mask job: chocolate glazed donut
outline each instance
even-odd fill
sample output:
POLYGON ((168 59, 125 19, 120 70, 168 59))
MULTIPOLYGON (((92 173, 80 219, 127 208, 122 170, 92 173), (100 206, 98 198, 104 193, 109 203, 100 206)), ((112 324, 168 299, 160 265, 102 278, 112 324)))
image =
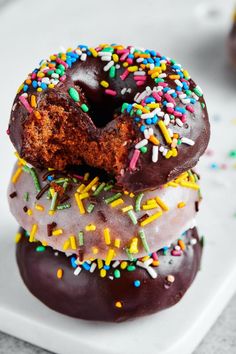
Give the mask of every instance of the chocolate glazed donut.
POLYGON ((63 169, 69 165, 85 164, 105 170, 109 174, 126 190, 135 191, 157 188, 194 166, 207 147, 210 131, 207 111, 200 87, 195 84, 187 71, 174 61, 154 51, 111 45, 102 45, 94 49, 79 45, 77 49, 51 56, 49 61, 43 61, 39 69, 34 70, 20 87, 13 105, 9 127, 10 138, 21 157, 36 167, 63 169))
MULTIPOLYGON (((32 294, 50 308, 63 314, 82 319, 116 322, 125 320, 140 316, 151 314, 176 304, 182 297, 191 284, 199 269, 202 251, 202 244, 199 240, 196 228, 186 232, 184 239, 184 250, 178 252, 174 245, 166 251, 162 249, 156 253, 160 263, 158 267, 149 266, 152 273, 148 274, 147 269, 141 268, 136 262, 133 270, 121 270, 121 276, 114 279, 114 269, 113 264, 103 279, 99 274, 98 266, 92 273, 83 269, 75 275, 69 259, 62 253, 56 253, 49 246, 42 252, 35 252, 40 243, 29 243, 27 237, 23 236, 17 245, 16 252, 18 266, 22 277, 26 285, 32 294)), ((23 228, 19 232, 24 233, 23 228)))

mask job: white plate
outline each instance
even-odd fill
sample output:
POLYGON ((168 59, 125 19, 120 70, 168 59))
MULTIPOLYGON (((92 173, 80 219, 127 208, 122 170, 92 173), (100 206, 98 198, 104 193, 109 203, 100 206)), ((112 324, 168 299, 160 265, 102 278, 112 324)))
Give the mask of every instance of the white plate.
POLYGON ((58 353, 91 353, 114 354, 126 352, 140 354, 147 353, 190 353, 196 346, 222 310, 236 288, 236 240, 235 233, 236 219, 232 216, 236 212, 235 191, 236 169, 232 167, 236 161, 226 156, 230 149, 236 149, 236 125, 232 125, 232 119, 236 118, 235 105, 236 77, 226 64, 225 38, 229 29, 234 0, 225 2, 220 1, 160 1, 156 0, 136 1, 66 1, 58 0, 54 2, 43 0, 39 2, 25 0, 9 4, 0 15, 1 52, 0 57, 0 80, 1 172, 0 194, 1 198, 0 295, 0 329, 18 337, 58 353), (82 42, 94 44, 104 41, 111 42, 132 43, 146 47, 155 48, 166 54, 175 57, 186 66, 204 89, 212 122, 212 138, 210 146, 215 151, 213 156, 203 158, 200 164, 204 199, 199 218, 199 231, 207 237, 202 269, 193 285, 180 303, 174 307, 155 315, 122 324, 108 324, 89 322, 71 319, 49 310, 29 294, 19 277, 15 262, 13 238, 17 225, 9 213, 6 200, 6 187, 14 160, 12 147, 5 134, 11 105, 17 87, 40 59, 52 52, 60 50, 60 46, 72 46, 82 42), (228 168, 214 170, 208 167, 213 162, 220 164, 225 162, 228 168))

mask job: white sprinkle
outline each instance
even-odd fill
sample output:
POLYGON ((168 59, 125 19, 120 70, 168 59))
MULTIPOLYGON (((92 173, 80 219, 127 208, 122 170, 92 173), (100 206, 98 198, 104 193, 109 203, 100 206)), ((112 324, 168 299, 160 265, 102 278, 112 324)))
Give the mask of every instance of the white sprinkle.
POLYGON ((141 93, 137 92, 134 98, 134 101, 137 102, 138 102, 138 98, 140 94, 141 93))
POLYGON ((12 106, 12 111, 14 111, 16 107, 17 103, 14 103, 13 108, 12 106))
POLYGON ((194 141, 188 138, 184 137, 182 137, 181 140, 182 143, 193 146, 195 143, 194 141))
POLYGON ((145 262, 138 261, 137 260, 136 265, 142 268, 147 269, 147 266, 143 263, 145 262))
POLYGON ((175 120, 177 125, 181 127, 183 126, 183 122, 178 118, 175 120))
POLYGON ((105 55, 107 56, 102 56, 101 59, 103 61, 110 61, 111 60, 111 56, 109 56, 105 55))
POLYGON ((135 73, 134 71, 134 76, 137 76, 135 75, 140 76, 144 76, 147 74, 143 71, 136 71, 135 73))
POLYGON ((79 55, 83 54, 81 53, 83 52, 79 49, 76 49, 75 52, 79 55))
POLYGON ((111 57, 112 55, 112 53, 104 51, 100 51, 99 53, 98 51, 98 56, 104 57, 102 56, 107 56, 111 57))
POLYGON ((164 150, 164 146, 160 146, 159 150, 162 154, 164 150))
POLYGON ((173 137, 173 132, 171 128, 168 128, 168 130, 170 137, 173 137))
POLYGON ((157 278, 157 274, 155 270, 153 270, 155 269, 149 266, 146 268, 146 269, 149 274, 153 279, 157 278))
POLYGON ((162 155, 165 156, 167 154, 168 150, 169 149, 164 148, 162 155))
POLYGON ((157 116, 160 117, 164 117, 165 113, 164 112, 160 110, 161 111, 157 113, 157 116))
POLYGON ((150 65, 150 70, 152 70, 156 67, 155 66, 152 62, 150 65))
POLYGON ((110 281, 111 280, 114 280, 114 277, 113 276, 109 276, 110 281))
POLYGON ((141 119, 145 119, 152 118, 154 117, 155 113, 153 113, 153 111, 149 113, 147 113, 141 114, 141 119))
POLYGON ((181 102, 184 104, 189 104, 190 103, 190 99, 188 98, 186 99, 181 99, 181 102))
POLYGON ((180 251, 181 249, 179 245, 177 245, 173 248, 175 248, 175 250, 180 251))
POLYGON ((195 239, 191 239, 190 243, 191 245, 195 245, 197 242, 198 241, 194 238, 195 239))
POLYGON ((152 89, 148 86, 147 85, 145 89, 148 94, 150 94, 152 91, 152 89))
POLYGON ((147 140, 148 139, 150 138, 150 134, 148 129, 145 129, 144 132, 144 136, 147 140))
POLYGON ((164 123, 167 127, 169 125, 170 121, 169 113, 168 115, 167 112, 164 116, 164 123))
POLYGON ((104 66, 103 70, 106 71, 107 71, 114 65, 114 61, 112 60, 105 66, 104 66))
POLYGON ((158 157, 159 147, 155 145, 154 145, 152 149, 152 162, 156 163, 158 161, 158 157))
POLYGON ((87 55, 88 54, 84 53, 80 56, 80 60, 82 61, 86 61, 87 57, 87 55))
POLYGON ((20 95, 26 98, 28 97, 28 94, 25 92, 26 93, 24 93, 20 95))
POLYGON ((199 88, 201 87, 197 85, 196 88, 202 95, 203 93, 203 92, 201 88, 199 88))
POLYGON ((142 140, 134 146, 136 147, 134 148, 139 149, 147 145, 148 144, 148 140, 146 139, 144 139, 142 140))
POLYGON ((48 77, 44 77, 43 79, 42 77, 42 82, 48 84, 50 83, 50 79, 48 77))
POLYGON ((118 65, 117 63, 115 66, 116 69, 119 69, 120 67, 119 63, 118 65))
POLYGON ((154 133, 153 128, 149 128, 149 134, 151 137, 154 133))
POLYGON ((170 102, 169 101, 166 105, 166 107, 174 108, 174 104, 170 102))
POLYGON ((150 258, 145 261, 144 262, 144 263, 146 266, 147 267, 151 265, 153 261, 153 258, 150 258))
MULTIPOLYGON (((60 81, 58 79, 54 79, 50 81, 55 85, 58 85, 56 84, 60 81)), ((38 84, 39 84, 39 83, 38 82, 38 84)))
POLYGON ((181 81, 177 79, 176 78, 175 82, 177 86, 183 87, 183 85, 181 81))
POLYGON ((113 262, 112 267, 115 268, 119 266, 120 265, 120 261, 117 260, 113 262))
POLYGON ((124 95, 126 93, 127 89, 125 88, 124 87, 121 91, 121 94, 124 95))
POLYGON ((93 262, 91 265, 90 269, 90 273, 93 273, 95 270, 97 266, 97 263, 93 262))
POLYGON ((192 93, 192 97, 196 100, 198 101, 199 99, 199 97, 194 93, 192 93))
POLYGON ((57 79, 58 77, 59 79, 59 74, 55 73, 54 73, 50 76, 57 79))
POLYGON ((180 94, 179 97, 181 99, 183 99, 187 97, 187 95, 185 94, 180 94))
POLYGON ((79 265, 74 271, 74 275, 77 276, 79 275, 82 270, 82 269, 79 265))
POLYGON ((136 62, 138 63, 143 62, 144 58, 140 58, 136 59, 136 62))
POLYGON ((127 90, 127 93, 131 93, 132 91, 131 87, 130 89, 129 87, 127 90))
POLYGON ((165 73, 163 73, 158 76, 159 78, 163 78, 167 77, 167 74, 165 73))
POLYGON ((170 95, 174 93, 176 91, 173 89, 171 89, 166 92, 170 95))

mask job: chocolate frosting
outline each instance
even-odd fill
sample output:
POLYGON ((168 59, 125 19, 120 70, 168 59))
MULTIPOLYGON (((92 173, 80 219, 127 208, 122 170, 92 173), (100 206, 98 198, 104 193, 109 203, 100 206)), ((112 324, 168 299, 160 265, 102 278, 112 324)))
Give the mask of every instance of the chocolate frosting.
MULTIPOLYGON (((148 146, 147 152, 140 155, 136 168, 131 171, 129 164, 133 154, 135 144, 144 138, 137 124, 127 112, 120 113, 123 102, 133 103, 137 93, 141 93, 147 87, 153 88, 158 85, 148 74, 144 86, 139 87, 131 74, 123 81, 120 77, 126 69, 122 65, 116 69, 116 78, 111 78, 108 71, 104 71, 104 65, 107 63, 91 56, 85 61, 77 60, 71 67, 66 70, 66 78, 63 82, 59 82, 54 88, 44 90, 39 92, 31 86, 27 89, 27 94, 36 96, 38 110, 45 108, 49 110, 51 105, 59 105, 71 113, 70 126, 65 126, 64 138, 60 140, 51 138, 50 158, 46 158, 42 150, 46 143, 36 124, 34 133, 39 135, 39 141, 36 146, 34 139, 29 137, 26 127, 34 118, 34 112, 29 113, 19 100, 22 91, 16 96, 13 106, 9 127, 10 138, 20 155, 35 166, 48 167, 63 169, 67 165, 85 163, 92 166, 101 168, 116 178, 117 182, 130 191, 138 191, 157 188, 168 181, 173 179, 183 172, 195 166, 208 144, 210 132, 207 110, 202 95, 194 105, 194 112, 186 111, 186 123, 181 127, 175 124, 173 128, 175 133, 190 139, 196 143, 191 147, 184 144, 178 146, 178 156, 167 159, 159 153, 159 159, 157 163, 152 162, 152 147, 148 146), (104 147, 104 142, 111 131, 112 136, 125 144, 125 150, 120 158, 116 144, 104 147), (78 132, 82 132, 88 147, 89 159, 85 152, 79 151, 81 138, 79 134, 76 142, 76 133, 70 141, 73 129, 78 132), (93 150, 91 141, 95 141, 100 149, 99 155, 110 156, 110 166, 96 158, 97 150, 93 150), (80 93, 80 100, 79 104, 69 96, 68 91, 72 86, 80 93), (116 92, 115 96, 105 94, 105 89, 101 85, 102 80, 108 82, 110 89, 116 92), (121 135, 121 125, 126 123, 129 127, 129 134, 121 135), (80 109, 83 102, 90 108, 87 113, 80 109), (119 159, 119 167, 111 167, 113 159, 119 159), (71 150, 72 143, 78 148, 71 150), (126 89, 125 93, 121 89, 126 89)), ((169 60, 167 65, 165 82, 171 90, 176 88, 176 82, 169 76, 177 74, 169 60)), ((163 146, 167 146, 162 134, 157 126, 153 126, 154 134, 163 146)), ((197 87, 193 80, 188 79, 189 90, 193 90, 197 87)), ((184 107, 177 96, 175 99, 177 106, 184 107)), ((53 130, 57 130, 56 124, 53 130)))
MULTIPOLYGON (((182 297, 193 281, 200 266, 202 251, 202 245, 198 238, 197 228, 188 231, 184 239, 186 247, 181 256, 173 256, 170 248, 164 256, 163 250, 158 251, 159 266, 152 269, 158 274, 155 279, 151 278, 145 269, 137 267, 132 271, 122 270, 120 279, 101 278, 97 269, 92 273, 83 269, 79 275, 75 276, 69 259, 62 253, 57 253, 48 247, 42 252, 35 252, 39 243, 29 243, 27 237, 23 236, 16 247, 16 257, 20 273, 25 284, 32 294, 50 308, 66 315, 82 319, 115 322, 127 320, 136 317, 151 314, 176 304, 182 297), (62 269, 63 275, 61 279, 57 279, 57 270, 62 269), (133 286, 135 279, 140 281, 140 287, 133 286), (122 307, 116 307, 117 302, 122 307)), ((113 276, 112 268, 108 273, 113 276)), ((20 232, 24 233, 21 228, 20 232)))

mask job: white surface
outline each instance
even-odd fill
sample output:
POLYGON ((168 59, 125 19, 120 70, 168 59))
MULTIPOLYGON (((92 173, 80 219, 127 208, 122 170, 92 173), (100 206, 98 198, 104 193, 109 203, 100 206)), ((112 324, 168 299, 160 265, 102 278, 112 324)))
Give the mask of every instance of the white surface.
POLYGON ((123 353, 127 351, 131 354, 156 353, 190 353, 201 339, 219 314, 236 288, 235 230, 236 220, 233 215, 236 210, 234 181, 236 177, 236 169, 232 167, 234 160, 227 158, 228 151, 236 147, 236 126, 230 122, 236 117, 235 109, 236 77, 226 65, 225 37, 229 28, 230 15, 235 0, 221 1, 172 1, 142 1, 87 1, 82 3, 78 1, 63 2, 62 0, 52 1, 40 0, 38 7, 31 0, 25 0, 7 7, 0 17, 1 54, 0 59, 0 85, 1 147, 1 181, 0 185, 1 199, 0 290, 0 330, 11 334, 58 353, 103 354, 123 353), (157 49, 164 53, 177 58, 197 80, 204 90, 211 118, 217 114, 221 119, 213 124, 211 146, 214 151, 214 156, 203 158, 201 162, 202 186, 204 197, 199 218, 200 233, 206 235, 206 244, 201 272, 183 300, 176 306, 159 314, 121 324, 101 324, 70 319, 47 309, 29 294, 19 278, 14 259, 14 247, 12 240, 17 226, 8 211, 5 195, 8 181, 14 159, 11 145, 4 133, 6 129, 11 105, 17 87, 37 63, 38 59, 58 50, 60 46, 72 46, 82 42, 95 44, 105 40, 110 42, 130 43, 157 49), (228 169, 214 171, 208 168, 211 162, 221 163, 226 162, 228 169))

